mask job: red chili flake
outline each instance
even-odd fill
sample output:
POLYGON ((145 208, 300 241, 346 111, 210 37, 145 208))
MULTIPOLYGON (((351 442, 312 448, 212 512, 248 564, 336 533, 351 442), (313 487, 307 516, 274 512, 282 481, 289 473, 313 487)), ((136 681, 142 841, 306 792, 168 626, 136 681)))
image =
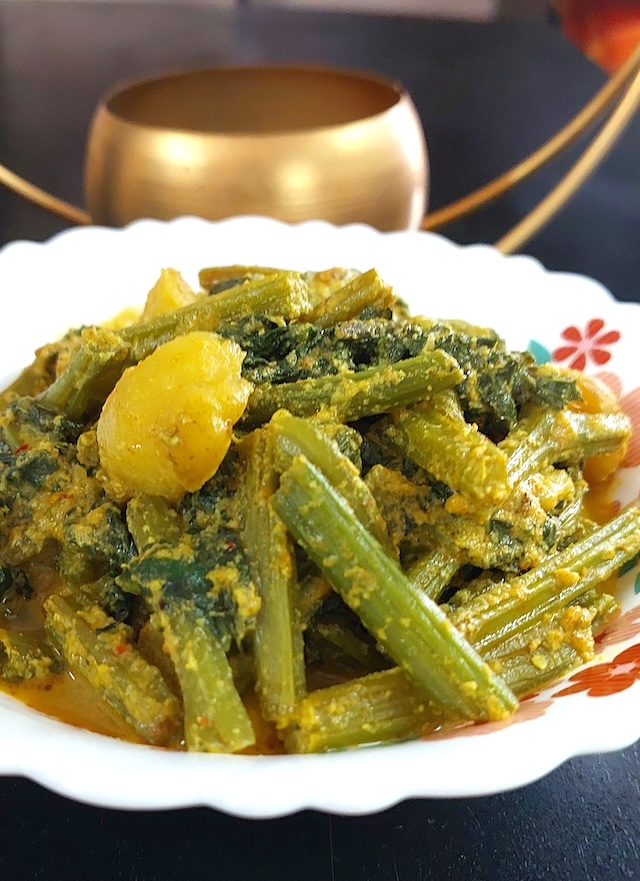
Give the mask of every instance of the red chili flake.
POLYGON ((236 542, 231 540, 230 540, 225 543, 225 549, 228 551, 234 550, 236 547, 236 542))
POLYGON ((128 646, 125 644, 119 644, 119 645, 115 647, 115 654, 119 656, 126 652, 128 650, 128 646))
POLYGON ((198 718, 198 723, 200 727, 207 728, 210 726, 210 720, 208 716, 204 715, 199 717, 198 718))
POLYGON ((18 454, 29 450, 30 449, 30 445, 28 443, 24 443, 17 448, 15 452, 18 454))

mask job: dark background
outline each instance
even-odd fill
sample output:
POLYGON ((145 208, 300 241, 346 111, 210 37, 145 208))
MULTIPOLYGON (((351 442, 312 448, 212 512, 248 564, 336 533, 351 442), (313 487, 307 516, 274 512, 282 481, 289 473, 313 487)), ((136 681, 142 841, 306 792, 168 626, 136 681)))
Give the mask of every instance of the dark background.
MULTIPOLYGON (((84 3, 4 2, 0 2, 0 161, 58 195, 81 204, 84 144, 91 115, 101 93, 119 79, 180 66, 282 60, 324 62, 375 70, 403 81, 416 103, 425 128, 432 162, 432 208, 440 207, 499 174, 545 141, 604 83, 604 77, 547 21, 447 22, 411 18, 245 9, 225 14, 203 6, 88 2, 84 3)), ((145 813, 116 812, 75 804, 23 779, 0 780, 0 880, 73 879, 147 881, 215 879, 221 881, 416 881, 423 879, 605 881, 640 878, 640 750, 635 746, 615 754, 574 759, 542 780, 516 791, 484 798, 451 801, 413 800, 371 817, 344 818, 309 812, 270 821, 240 820, 206 809, 145 813)), ((524 248, 550 268, 586 273, 602 281, 621 299, 640 300, 640 120, 636 119, 605 163, 558 218, 524 248)), ((486 211, 445 229, 458 242, 495 241, 540 200, 581 151, 578 146, 486 211)), ((0 244, 16 238, 45 239, 66 224, 4 191, 0 191, 0 244)), ((520 309, 514 290, 513 311, 520 309)))

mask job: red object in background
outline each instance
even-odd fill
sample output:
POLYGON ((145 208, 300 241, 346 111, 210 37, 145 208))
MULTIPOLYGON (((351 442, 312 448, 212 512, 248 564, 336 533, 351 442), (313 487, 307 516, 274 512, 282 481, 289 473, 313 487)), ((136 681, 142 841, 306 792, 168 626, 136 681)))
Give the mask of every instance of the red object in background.
POLYGON ((640 42, 640 0, 556 0, 555 4, 562 20, 562 28, 567 37, 579 47, 586 55, 611 73, 621 66, 640 42))

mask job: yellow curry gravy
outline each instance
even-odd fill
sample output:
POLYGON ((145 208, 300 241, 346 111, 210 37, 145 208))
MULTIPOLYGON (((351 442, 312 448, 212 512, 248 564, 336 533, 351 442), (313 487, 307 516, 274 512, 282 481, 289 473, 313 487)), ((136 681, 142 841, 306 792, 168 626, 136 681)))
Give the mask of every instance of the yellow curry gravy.
MULTIPOLYGON (((0 679, 0 690, 36 710, 65 723, 97 733, 133 743, 142 743, 136 732, 114 711, 96 695, 95 690, 81 677, 76 677, 66 670, 45 682, 10 682, 0 679)), ((256 744, 242 752, 249 754, 282 754, 284 750, 274 727, 263 719, 260 713, 256 696, 252 691, 243 697, 256 733, 256 744)), ((611 496, 612 481, 609 480, 590 489, 584 499, 585 514, 597 523, 605 523, 615 515, 615 505, 611 496)), ((57 572, 42 564, 29 572, 31 581, 38 584, 38 594, 43 599, 59 586, 57 572)), ((29 619, 11 622, 10 626, 19 629, 36 629, 41 626, 42 610, 30 603, 29 619)), ((615 590, 615 585, 608 582, 599 585, 601 590, 615 590)), ((334 683, 317 681, 310 684, 316 687, 334 683)), ((170 748, 183 749, 185 744, 177 742, 170 748)), ((0 622, 6 626, 9 622, 0 622)))
MULTIPOLYGON (((81 676, 75 676, 65 669, 44 681, 27 680, 15 682, 0 679, 0 690, 35 710, 73 726, 133 743, 143 742, 134 729, 130 726, 105 702, 97 695, 95 689, 81 676)), ((60 588, 59 574, 45 559, 29 566, 29 578, 40 602, 29 601, 19 616, 9 620, 0 619, 0 626, 18 631, 41 630, 43 625, 42 601, 50 594, 60 588)), ((285 752, 273 726, 264 720, 260 713, 256 696, 252 691, 242 696, 256 733, 256 744, 242 752, 249 754, 275 754, 285 752)), ((169 745, 173 749, 184 749, 184 743, 177 741, 169 745)))
MULTIPOLYGON (((81 677, 75 677, 66 670, 45 683, 13 683, 0 680, 0 690, 35 710, 73 726, 133 743, 142 743, 136 732, 119 717, 109 706, 96 696, 95 690, 81 677)), ((256 695, 252 692, 245 696, 244 700, 256 733, 256 744, 242 752, 246 754, 282 754, 284 750, 273 726, 263 720, 259 710, 256 695)), ((183 749, 184 745, 178 742, 171 746, 175 749, 183 749)))

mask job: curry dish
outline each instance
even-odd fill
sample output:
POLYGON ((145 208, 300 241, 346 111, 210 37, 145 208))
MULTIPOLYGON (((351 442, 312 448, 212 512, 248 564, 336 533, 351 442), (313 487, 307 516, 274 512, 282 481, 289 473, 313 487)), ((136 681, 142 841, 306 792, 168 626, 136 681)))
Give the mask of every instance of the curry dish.
POLYGON ((619 569, 640 554, 640 514, 634 505, 602 523, 589 490, 604 487, 623 459, 631 428, 613 396, 593 379, 511 351, 492 329, 412 315, 375 271, 328 270, 305 274, 250 265, 202 269, 198 293, 174 269, 163 270, 138 317, 74 330, 37 351, 34 362, 2 393, 0 413, 0 672, 4 690, 51 715, 113 736, 170 748, 212 752, 318 752, 419 737, 446 727, 508 717, 525 697, 594 657, 594 638, 616 612, 615 581, 619 569))

